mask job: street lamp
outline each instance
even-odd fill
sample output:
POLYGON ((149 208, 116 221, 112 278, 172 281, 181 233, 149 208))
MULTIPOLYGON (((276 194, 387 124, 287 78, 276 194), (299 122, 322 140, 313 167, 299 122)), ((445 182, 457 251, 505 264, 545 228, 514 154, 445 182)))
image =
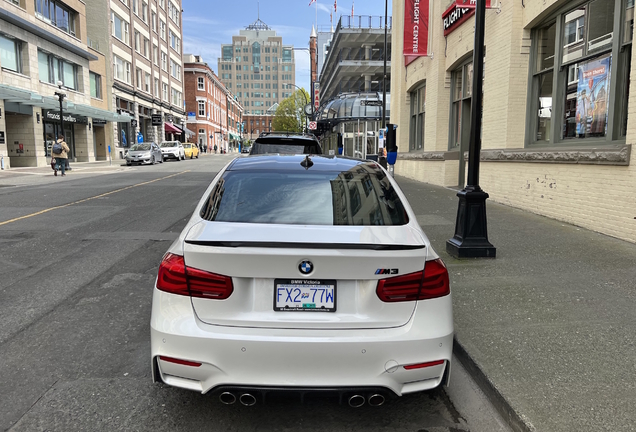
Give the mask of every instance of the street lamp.
MULTIPOLYGON (((294 84, 288 83, 287 82, 287 86, 293 86, 300 90, 303 97, 305 99, 306 105, 310 105, 306 95, 302 88, 294 84)), ((306 132, 307 126, 306 121, 307 123, 307 117, 305 114, 305 125, 302 127, 304 128, 303 132, 306 132)), ((303 112, 304 114, 304 109, 303 112)))
POLYGON ((60 109, 60 132, 58 135, 58 137, 61 133, 63 136, 64 132, 63 111, 63 101, 66 97, 66 93, 63 89, 63 82, 61 81, 57 81, 57 84, 59 89, 57 92, 53 93, 58 97, 60 109))

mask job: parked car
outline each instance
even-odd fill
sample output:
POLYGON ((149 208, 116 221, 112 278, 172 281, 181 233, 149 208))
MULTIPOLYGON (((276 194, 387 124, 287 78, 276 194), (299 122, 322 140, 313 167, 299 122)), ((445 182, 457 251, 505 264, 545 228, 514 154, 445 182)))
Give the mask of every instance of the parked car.
POLYGON ((250 150, 250 155, 259 154, 310 154, 319 155, 323 153, 318 139, 312 134, 306 134, 287 132, 262 132, 254 142, 250 150))
POLYGON ((199 149, 197 145, 195 144, 189 143, 184 143, 183 145, 186 159, 187 158, 189 157, 190 159, 199 157, 199 149))
POLYGON ((163 157, 164 160, 169 159, 175 159, 178 161, 185 159, 185 151, 182 143, 178 141, 165 141, 160 144, 163 157))
POLYGON ((146 142, 132 145, 126 154, 125 159, 128 166, 135 164, 151 164, 153 165, 158 162, 163 163, 163 158, 161 150, 157 144, 153 142, 146 142))
POLYGON ((241 149, 241 153, 245 154, 249 154, 250 152, 250 147, 246 146, 243 146, 241 149))
POLYGON ((447 268, 432 248, 399 186, 377 162, 330 156, 288 155, 268 155, 234 159, 219 173, 203 195, 187 225, 162 259, 153 293, 151 320, 151 360, 153 381, 203 393, 215 393, 224 404, 254 405, 270 391, 339 393, 351 406, 380 405, 387 398, 431 389, 448 382, 452 358, 453 336, 452 301, 447 268))

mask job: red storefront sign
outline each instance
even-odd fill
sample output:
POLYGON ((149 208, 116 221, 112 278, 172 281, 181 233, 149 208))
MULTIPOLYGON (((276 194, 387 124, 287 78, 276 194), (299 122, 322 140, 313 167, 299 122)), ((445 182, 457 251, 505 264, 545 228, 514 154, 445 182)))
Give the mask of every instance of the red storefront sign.
POLYGON ((405 0, 404 35, 403 53, 407 65, 417 57, 428 55, 429 9, 429 0, 405 0))
MULTIPOLYGON (((469 18, 475 14, 476 2, 478 0, 456 0, 442 15, 443 22, 444 36, 447 36, 469 18)), ((485 0, 486 4, 486 9, 493 9, 496 2, 493 0, 485 0)))

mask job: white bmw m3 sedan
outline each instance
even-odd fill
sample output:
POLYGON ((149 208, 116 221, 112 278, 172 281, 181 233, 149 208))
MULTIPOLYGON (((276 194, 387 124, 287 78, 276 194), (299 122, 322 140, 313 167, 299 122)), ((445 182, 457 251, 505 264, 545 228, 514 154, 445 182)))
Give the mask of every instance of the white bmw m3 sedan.
POLYGON ((153 295, 151 322, 151 362, 154 380, 176 387, 218 394, 222 403, 253 405, 271 392, 335 392, 352 406, 380 405, 388 398, 435 388, 449 380, 453 340, 452 304, 447 270, 418 224, 416 217, 396 182, 376 162, 330 156, 268 155, 235 159, 219 172, 198 204, 188 224, 162 259, 153 295))

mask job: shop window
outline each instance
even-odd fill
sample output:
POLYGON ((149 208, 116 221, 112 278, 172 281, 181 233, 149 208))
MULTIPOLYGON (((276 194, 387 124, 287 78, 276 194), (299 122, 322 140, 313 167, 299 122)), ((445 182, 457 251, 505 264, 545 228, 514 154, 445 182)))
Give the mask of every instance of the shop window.
POLYGON ((410 151, 421 150, 424 146, 425 122, 426 87, 425 85, 424 85, 410 93, 411 107, 410 129, 409 140, 410 145, 409 146, 410 151))
POLYGON ((0 35, 0 64, 4 70, 5 69, 13 71, 18 73, 22 73, 22 65, 21 52, 22 42, 16 39, 10 38, 0 35))
POLYGON ((559 11, 548 24, 533 31, 533 74, 530 84, 529 101, 530 123, 528 142, 542 144, 570 144, 574 139, 582 143, 597 144, 623 138, 626 133, 626 123, 633 30, 634 0, 592 0, 575 7, 559 11), (621 19, 615 19, 616 10, 621 10, 621 19))
POLYGON ((467 145, 470 112, 472 96, 472 82, 473 68, 472 61, 464 64, 454 71, 451 78, 452 83, 451 92, 451 129, 449 147, 450 150, 459 150, 467 145), (465 143, 462 147, 462 139, 465 143))

